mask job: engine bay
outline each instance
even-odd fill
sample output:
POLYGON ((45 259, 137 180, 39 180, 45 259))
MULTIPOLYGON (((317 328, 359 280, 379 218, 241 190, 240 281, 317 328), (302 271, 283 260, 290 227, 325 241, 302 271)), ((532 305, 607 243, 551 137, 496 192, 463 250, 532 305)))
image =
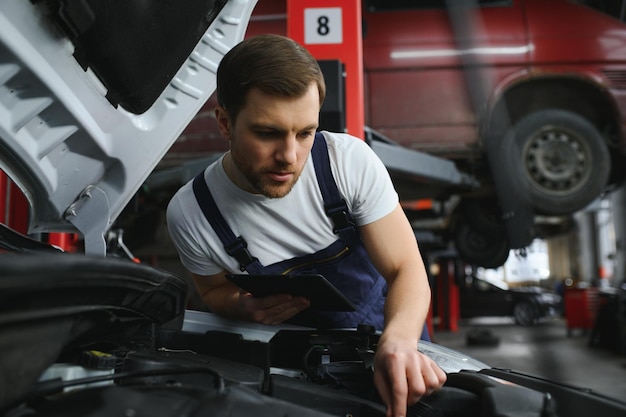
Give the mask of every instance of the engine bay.
MULTIPOLYGON (((0 355, 0 413, 5 416, 200 416, 204 415, 361 416, 385 416, 385 408, 373 384, 373 361, 380 333, 363 324, 355 329, 334 329, 322 330, 285 325, 271 326, 229 321, 207 312, 185 310, 184 302, 188 288, 182 279, 156 268, 122 259, 69 254, 3 254, 0 258, 0 355)), ((433 343, 421 341, 418 350, 430 357, 447 373, 448 379, 443 388, 409 407, 409 416, 582 416, 593 410, 609 417, 623 415, 626 406, 617 400, 586 391, 506 370, 492 368, 460 353, 433 343)))

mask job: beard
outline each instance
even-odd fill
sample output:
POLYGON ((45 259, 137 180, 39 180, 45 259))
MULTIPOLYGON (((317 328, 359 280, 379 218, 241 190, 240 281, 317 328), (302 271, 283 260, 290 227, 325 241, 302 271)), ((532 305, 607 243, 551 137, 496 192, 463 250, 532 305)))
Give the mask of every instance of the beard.
POLYGON ((302 171, 295 171, 292 166, 288 164, 276 164, 271 167, 262 168, 256 172, 249 162, 245 158, 241 158, 235 153, 231 151, 231 156, 234 164, 247 181, 253 190, 269 198, 281 198, 287 195, 296 183, 302 171), (294 172, 293 178, 289 181, 285 182, 274 181, 267 173, 274 171, 289 171, 294 172))

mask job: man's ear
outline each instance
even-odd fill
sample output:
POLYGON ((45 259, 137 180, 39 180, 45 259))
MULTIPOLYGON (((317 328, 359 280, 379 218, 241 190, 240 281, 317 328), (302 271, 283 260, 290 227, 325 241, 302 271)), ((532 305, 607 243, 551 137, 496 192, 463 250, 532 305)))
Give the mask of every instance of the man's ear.
POLYGON ((216 120, 218 124, 218 127, 223 138, 227 140, 231 140, 231 126, 230 119, 227 112, 223 107, 218 105, 215 109, 215 114, 216 120))

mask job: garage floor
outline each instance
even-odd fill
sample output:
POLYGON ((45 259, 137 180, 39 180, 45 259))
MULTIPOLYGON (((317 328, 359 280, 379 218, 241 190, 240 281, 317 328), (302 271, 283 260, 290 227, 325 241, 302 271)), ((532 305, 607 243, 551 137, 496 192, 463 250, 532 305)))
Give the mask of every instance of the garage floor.
POLYGON ((434 330, 433 341, 442 345, 459 351, 494 367, 505 368, 602 393, 626 401, 626 357, 602 348, 589 346, 589 334, 583 334, 583 330, 576 330, 568 337, 565 321, 561 319, 553 319, 532 327, 515 326, 510 319, 490 318, 459 322, 459 330, 455 332, 434 330), (468 346, 465 339, 469 331, 489 329, 499 340, 499 344, 494 346, 468 346))

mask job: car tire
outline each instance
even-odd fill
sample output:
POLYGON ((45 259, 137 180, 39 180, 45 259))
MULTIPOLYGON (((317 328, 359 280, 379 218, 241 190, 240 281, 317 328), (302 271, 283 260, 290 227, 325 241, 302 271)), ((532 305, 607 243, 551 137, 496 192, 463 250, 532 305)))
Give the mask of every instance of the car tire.
POLYGON ((461 259, 465 262, 479 267, 490 268, 496 268, 502 266, 508 258, 510 249, 507 239, 503 236, 499 237, 492 237, 488 234, 476 229, 466 222, 459 222, 455 228, 454 239, 454 243, 461 259))
POLYGON ((491 329, 484 329, 476 328, 469 331, 466 337, 466 344, 469 346, 499 346, 500 340, 494 333, 491 329))
POLYGON ((466 221, 472 229, 481 231, 486 236, 490 238, 497 238, 502 239, 506 237, 506 227, 502 218, 502 212, 496 198, 492 197, 481 197, 479 198, 466 198, 462 200, 459 206, 461 218, 461 221, 466 221))
POLYGON ((523 326, 529 326, 534 324, 537 322, 538 318, 537 312, 535 306, 531 303, 527 301, 521 301, 514 305, 513 312, 513 316, 516 324, 523 326))
POLYGON ((502 174, 507 178, 512 190, 522 193, 538 213, 557 215, 568 214, 583 208, 599 196, 606 186, 609 178, 611 159, 607 145, 603 137, 596 127, 583 117, 573 112, 554 109, 548 109, 535 112, 521 119, 505 134, 503 146, 499 146, 503 170, 502 174))

